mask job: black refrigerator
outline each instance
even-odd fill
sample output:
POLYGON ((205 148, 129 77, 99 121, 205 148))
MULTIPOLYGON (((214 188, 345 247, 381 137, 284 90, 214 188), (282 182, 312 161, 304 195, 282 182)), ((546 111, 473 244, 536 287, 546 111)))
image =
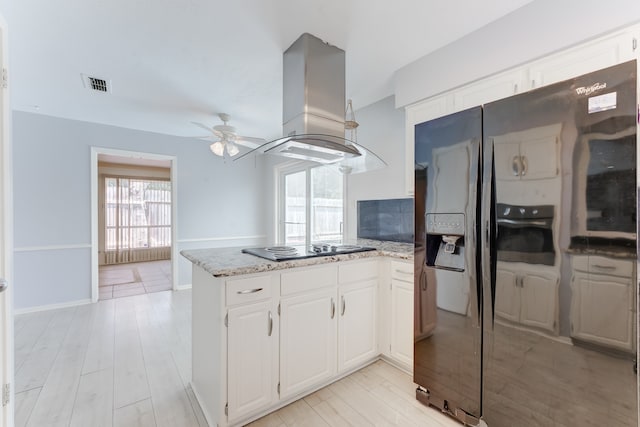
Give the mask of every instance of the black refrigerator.
POLYGON ((637 61, 632 61, 417 125, 415 129, 415 309, 414 381, 419 385, 415 396, 422 402, 436 407, 470 426, 485 422, 489 427, 638 425, 637 336, 637 193, 636 154, 639 111, 637 100, 637 61))

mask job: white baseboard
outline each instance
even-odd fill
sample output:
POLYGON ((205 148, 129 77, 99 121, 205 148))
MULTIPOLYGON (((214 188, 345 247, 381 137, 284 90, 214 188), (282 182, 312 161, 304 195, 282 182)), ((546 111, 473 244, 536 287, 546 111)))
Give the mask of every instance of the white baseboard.
POLYGON ((179 291, 192 289, 192 284, 185 284, 183 285, 179 285, 176 287, 176 291, 179 291))
POLYGON ((13 312, 14 315, 24 314, 57 309, 66 308, 83 305, 90 304, 92 303, 91 299, 84 299, 80 300, 62 303, 31 307, 19 309, 15 309, 13 312))
POLYGON ((249 235, 247 236, 241 236, 219 237, 196 238, 188 239, 182 239, 177 241, 177 243, 195 243, 199 242, 220 241, 224 241, 247 240, 253 240, 264 239, 268 236, 264 235, 249 235))

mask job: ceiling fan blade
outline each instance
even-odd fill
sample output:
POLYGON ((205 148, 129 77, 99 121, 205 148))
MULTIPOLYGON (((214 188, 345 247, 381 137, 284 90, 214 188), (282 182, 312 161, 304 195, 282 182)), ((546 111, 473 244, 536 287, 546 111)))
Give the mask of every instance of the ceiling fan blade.
POLYGON ((266 140, 262 138, 251 137, 241 136, 237 136, 234 142, 238 144, 252 149, 256 148, 265 143, 266 143, 266 140))
POLYGON ((195 122, 191 121, 191 123, 195 125, 208 131, 209 132, 213 132, 213 130, 212 128, 205 125, 201 123, 197 122, 195 122))
POLYGON ((212 135, 208 135, 210 136, 204 136, 194 137, 201 140, 202 140, 214 142, 220 141, 220 138, 218 138, 212 135))

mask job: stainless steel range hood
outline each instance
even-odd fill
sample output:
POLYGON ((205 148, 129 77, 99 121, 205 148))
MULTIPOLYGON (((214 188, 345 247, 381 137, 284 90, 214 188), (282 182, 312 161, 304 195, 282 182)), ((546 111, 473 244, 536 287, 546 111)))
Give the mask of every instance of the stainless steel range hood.
POLYGON ((304 33, 284 52, 283 61, 283 137, 267 143, 257 149, 261 152, 321 163, 338 165, 341 171, 348 173, 358 173, 387 166, 379 157, 355 142, 345 138, 345 51, 324 42, 311 34, 304 33))

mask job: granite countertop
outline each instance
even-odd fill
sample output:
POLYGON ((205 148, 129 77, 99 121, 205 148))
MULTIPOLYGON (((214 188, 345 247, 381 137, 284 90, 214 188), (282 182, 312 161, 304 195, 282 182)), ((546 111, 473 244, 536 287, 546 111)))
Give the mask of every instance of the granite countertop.
POLYGON ((636 243, 635 239, 623 238, 608 238, 598 237, 572 236, 567 253, 579 255, 599 255, 613 258, 630 259, 637 259, 636 247, 636 243))
POLYGON ((376 251, 370 251, 329 256, 324 256, 285 261, 272 261, 241 252, 242 247, 235 247, 187 250, 180 251, 181 255, 211 274, 215 277, 224 277, 286 269, 298 267, 317 265, 335 262, 383 256, 407 260, 413 260, 413 244, 365 239, 358 239, 354 241, 345 242, 345 244, 355 244, 363 246, 375 247, 376 251))

